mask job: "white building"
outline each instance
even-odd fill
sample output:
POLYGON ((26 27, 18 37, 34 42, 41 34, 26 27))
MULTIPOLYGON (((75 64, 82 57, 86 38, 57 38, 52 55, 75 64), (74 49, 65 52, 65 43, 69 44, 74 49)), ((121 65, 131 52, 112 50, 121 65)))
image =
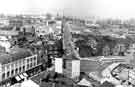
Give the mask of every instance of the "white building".
POLYGON ((8 51, 9 53, 10 46, 11 48, 11 44, 8 39, 9 38, 7 38, 4 36, 0 36, 0 46, 4 47, 7 53, 8 51))
POLYGON ((61 58, 55 58, 55 72, 60 73, 62 74, 63 72, 63 59, 61 58))
POLYGON ((55 58, 55 72, 60 73, 62 73, 67 76, 73 79, 78 79, 78 78, 80 75, 80 60, 74 59, 69 59, 71 58, 67 59, 69 58, 64 59, 60 58, 55 58))
POLYGON ((34 55, 29 52, 30 51, 24 50, 19 50, 21 51, 16 51, 15 53, 15 51, 12 53, 8 54, 4 54, 0 55, 0 87, 2 86, 3 87, 7 87, 7 84, 11 84, 7 82, 6 82, 9 78, 14 77, 16 77, 14 78, 18 81, 26 78, 24 77, 27 77, 27 74, 24 72, 31 69, 35 67, 36 65, 37 67, 37 56, 36 54, 34 55), (4 84, 1 84, 1 82, 4 82, 4 84))

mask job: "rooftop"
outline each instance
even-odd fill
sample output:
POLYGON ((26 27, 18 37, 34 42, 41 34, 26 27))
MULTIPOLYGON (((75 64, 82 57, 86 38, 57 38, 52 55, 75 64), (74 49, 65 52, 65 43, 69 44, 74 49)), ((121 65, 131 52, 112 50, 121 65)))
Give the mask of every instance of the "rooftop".
POLYGON ((18 31, 14 30, 16 28, 11 26, 6 26, 4 27, 0 27, 0 35, 18 35, 18 31))
POLYGON ((2 53, 0 56, 0 63, 2 64, 6 64, 17 60, 22 59, 26 57, 28 57, 32 55, 28 50, 19 48, 17 49, 11 49, 11 52, 9 53, 2 53))

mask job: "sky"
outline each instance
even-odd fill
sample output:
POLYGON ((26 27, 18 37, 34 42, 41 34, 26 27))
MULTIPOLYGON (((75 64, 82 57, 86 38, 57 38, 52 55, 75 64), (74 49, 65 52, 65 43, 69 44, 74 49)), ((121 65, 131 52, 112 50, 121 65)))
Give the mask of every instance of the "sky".
POLYGON ((107 18, 118 18, 122 19, 135 18, 135 0, 0 0, 0 13, 9 14, 40 14, 48 12, 58 12, 65 15, 80 17, 92 17, 107 18))

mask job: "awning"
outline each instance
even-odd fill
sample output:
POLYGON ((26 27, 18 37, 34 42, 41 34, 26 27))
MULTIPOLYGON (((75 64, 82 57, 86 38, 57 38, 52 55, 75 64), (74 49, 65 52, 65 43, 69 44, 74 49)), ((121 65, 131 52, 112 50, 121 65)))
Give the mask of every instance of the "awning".
POLYGON ((27 78, 28 77, 27 73, 23 73, 19 75, 22 80, 23 78, 23 80, 27 78))
POLYGON ((21 81, 21 78, 18 76, 17 76, 15 78, 17 81, 21 81))
POLYGON ((14 84, 20 82, 21 81, 25 81, 23 80, 27 79, 28 76, 27 73, 23 73, 18 75, 14 77, 13 77, 11 82, 13 82, 10 84, 14 84))
POLYGON ((24 79, 26 77, 22 75, 22 74, 18 75, 22 78, 20 79, 24 79))
POLYGON ((26 73, 22 73, 23 76, 28 77, 28 74, 26 73))

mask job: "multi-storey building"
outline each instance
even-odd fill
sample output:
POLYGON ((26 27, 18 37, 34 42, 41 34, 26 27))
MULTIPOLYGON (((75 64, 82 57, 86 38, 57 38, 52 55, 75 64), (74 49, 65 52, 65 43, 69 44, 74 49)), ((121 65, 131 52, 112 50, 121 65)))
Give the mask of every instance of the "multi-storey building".
MULTIPOLYGON (((23 80, 29 76, 27 72, 28 71, 37 66, 38 66, 37 54, 32 54, 27 50, 22 50, 20 51, 16 51, 8 54, 4 54, 0 55, 0 87, 2 86, 3 87, 7 87, 7 86, 15 83, 19 81, 23 80)), ((35 70, 35 73, 33 70, 33 75, 37 72, 39 71, 35 70)))

